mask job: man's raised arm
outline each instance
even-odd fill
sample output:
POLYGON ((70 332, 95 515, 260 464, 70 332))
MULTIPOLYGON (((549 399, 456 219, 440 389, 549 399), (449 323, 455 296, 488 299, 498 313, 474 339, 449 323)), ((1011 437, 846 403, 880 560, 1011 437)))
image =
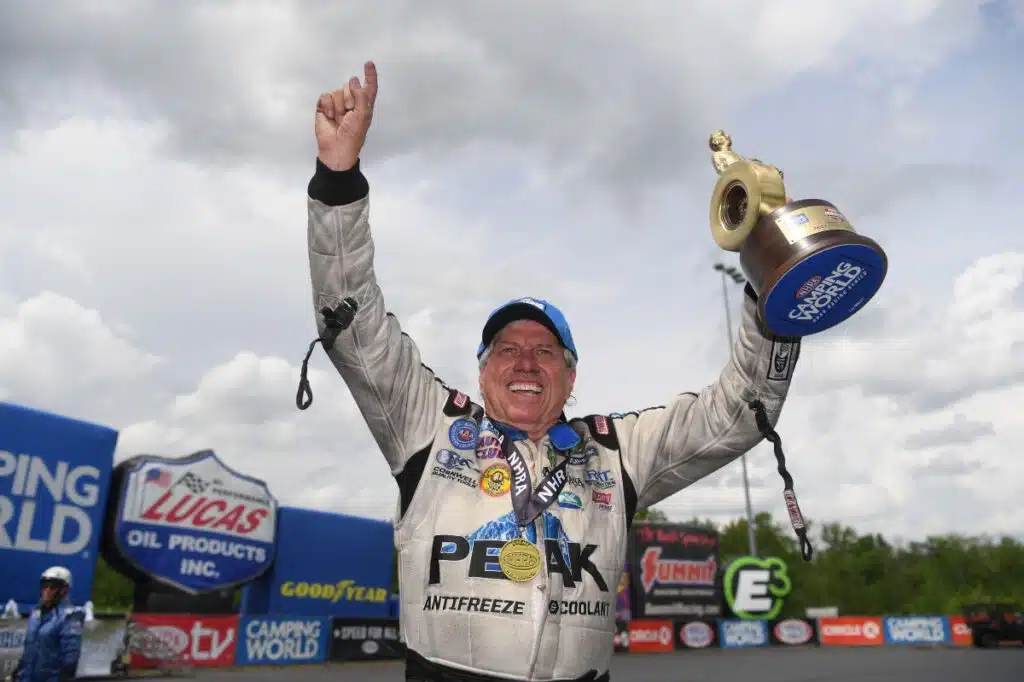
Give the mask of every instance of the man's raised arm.
POLYGON ((365 87, 354 77, 344 88, 321 96, 317 106, 316 125, 318 152, 316 171, 308 186, 308 244, 311 279, 318 329, 321 338, 329 338, 328 321, 322 310, 335 310, 346 297, 354 300, 358 307, 351 325, 327 345, 328 356, 344 380, 394 474, 402 470, 408 458, 430 443, 448 392, 430 370, 422 365, 416 344, 400 330, 399 322, 388 312, 374 273, 374 249, 369 220, 369 184, 360 169, 358 159, 370 124, 377 88, 376 68, 368 62, 365 73, 365 87))
POLYGON ((787 395, 799 352, 799 338, 776 338, 758 322, 753 291, 748 283, 738 336, 732 349, 730 359, 717 381, 696 394, 681 394, 664 406, 628 414, 613 420, 627 474, 635 487, 638 508, 649 507, 723 467, 755 446, 763 437, 757 422, 757 402, 762 405, 767 424, 774 428, 787 395))

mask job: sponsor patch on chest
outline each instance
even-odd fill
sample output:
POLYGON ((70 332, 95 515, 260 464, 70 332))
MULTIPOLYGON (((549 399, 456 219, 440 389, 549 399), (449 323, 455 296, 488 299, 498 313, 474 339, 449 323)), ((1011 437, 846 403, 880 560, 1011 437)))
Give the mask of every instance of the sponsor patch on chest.
POLYGON ((431 470, 432 476, 464 485, 468 487, 477 487, 479 474, 475 470, 475 463, 464 455, 449 449, 441 449, 436 452, 434 458, 434 465, 431 470))

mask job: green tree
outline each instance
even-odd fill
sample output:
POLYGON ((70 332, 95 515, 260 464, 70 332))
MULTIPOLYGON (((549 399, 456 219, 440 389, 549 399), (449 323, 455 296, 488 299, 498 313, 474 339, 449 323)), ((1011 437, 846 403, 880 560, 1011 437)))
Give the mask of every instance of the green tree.
POLYGON ((667 515, 661 510, 654 508, 648 508, 637 511, 634 517, 634 521, 663 522, 668 521, 667 515))
POLYGON ((111 568, 101 557, 97 563, 94 578, 91 598, 96 612, 104 613, 115 612, 123 612, 129 609, 132 603, 134 590, 134 583, 111 568))

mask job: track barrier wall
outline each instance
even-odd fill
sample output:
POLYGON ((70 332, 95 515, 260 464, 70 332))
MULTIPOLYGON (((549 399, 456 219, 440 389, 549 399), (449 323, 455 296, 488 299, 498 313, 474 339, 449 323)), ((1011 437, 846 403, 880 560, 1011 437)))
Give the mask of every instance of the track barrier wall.
MULTIPOLYGON (((130 622, 135 633, 127 663, 134 669, 274 666, 392 660, 402 660, 405 654, 398 619, 276 615, 262 616, 169 614, 147 613, 124 617, 101 617, 87 623, 78 677, 107 676, 125 651, 126 627, 130 622)), ((743 619, 701 620, 643 619, 617 622, 614 643, 616 653, 666 653, 697 650, 759 647, 966 646, 971 646, 970 631, 960 616, 845 616, 817 619, 785 618, 768 621, 743 619)), ((0 621, 0 675, 6 675, 18 660, 24 640, 25 619, 0 621)))

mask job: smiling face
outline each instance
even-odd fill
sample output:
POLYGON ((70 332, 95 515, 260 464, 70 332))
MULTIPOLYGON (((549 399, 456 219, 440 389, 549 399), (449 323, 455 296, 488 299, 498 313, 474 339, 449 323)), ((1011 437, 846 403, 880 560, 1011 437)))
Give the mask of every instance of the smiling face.
POLYGON ((568 367, 563 349, 554 334, 541 324, 531 320, 521 320, 509 324, 496 335, 492 348, 480 373, 480 387, 486 412, 493 419, 527 432, 532 440, 540 439, 558 420, 573 388, 576 373, 575 369, 568 367))

